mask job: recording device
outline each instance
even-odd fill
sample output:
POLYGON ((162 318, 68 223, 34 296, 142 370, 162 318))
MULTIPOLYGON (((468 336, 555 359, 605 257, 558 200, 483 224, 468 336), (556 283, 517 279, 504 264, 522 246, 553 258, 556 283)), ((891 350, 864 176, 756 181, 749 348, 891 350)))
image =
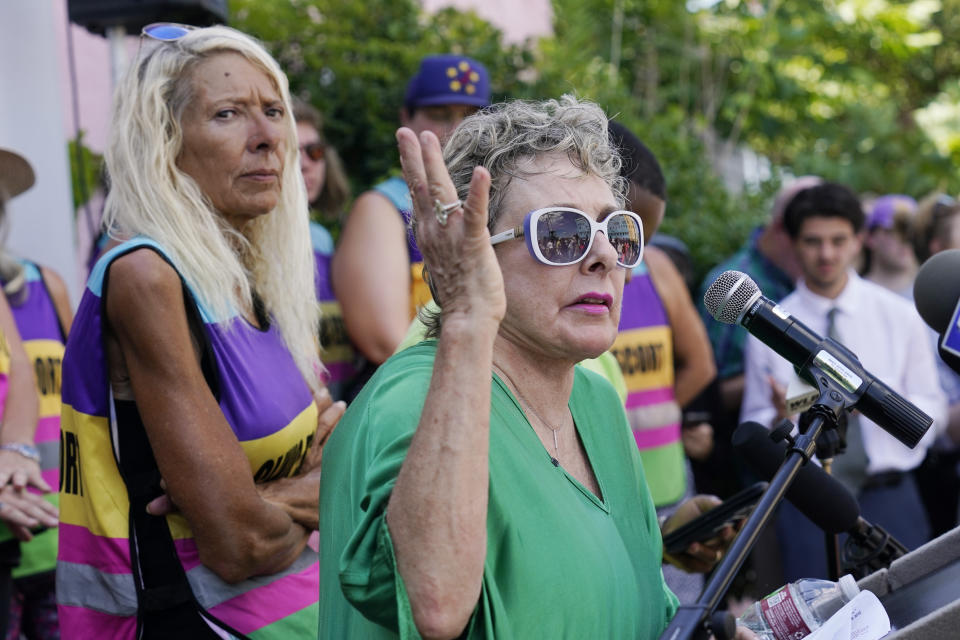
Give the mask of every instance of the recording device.
POLYGON ((820 394, 819 390, 809 384, 796 375, 789 382, 787 388, 785 398, 785 403, 786 415, 791 416, 805 411, 814 405, 819 398, 820 394))
MULTIPOLYGON (((827 533, 847 533, 849 538, 844 551, 846 562, 859 568, 856 572, 858 576, 890 565, 893 560, 907 554, 907 549, 881 527, 871 524, 860 516, 859 506, 855 498, 841 483, 814 464, 808 462, 800 469, 785 497, 815 524, 827 533)), ((762 478, 772 478, 787 454, 786 442, 775 443, 770 437, 770 431, 757 422, 745 422, 738 426, 732 437, 733 447, 762 478)))
POLYGON ((767 482, 759 482, 746 488, 715 507, 705 512, 673 531, 663 536, 664 551, 670 554, 682 553, 694 542, 704 543, 718 536, 725 526, 735 526, 741 521, 747 518, 759 500, 767 486, 767 482))
POLYGON ((953 371, 960 373, 960 301, 960 248, 941 252, 928 259, 922 266, 917 275, 914 285, 914 299, 917 310, 927 325, 940 335, 938 346, 939 355, 953 371))
POLYGON ((824 393, 828 392, 848 410, 856 409, 911 449, 915 447, 932 423, 933 419, 864 369, 856 355, 835 340, 822 338, 762 294, 754 281, 741 271, 725 271, 711 284, 704 297, 705 306, 716 320, 729 324, 740 324, 796 368, 801 378, 824 393))

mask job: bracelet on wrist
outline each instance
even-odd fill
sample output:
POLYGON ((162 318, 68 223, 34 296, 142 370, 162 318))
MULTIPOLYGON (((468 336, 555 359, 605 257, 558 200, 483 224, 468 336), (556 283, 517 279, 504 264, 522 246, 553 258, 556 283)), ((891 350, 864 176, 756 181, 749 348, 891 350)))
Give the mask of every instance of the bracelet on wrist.
POLYGON ((661 531, 662 532, 665 523, 669 517, 668 515, 664 514, 658 516, 658 524, 661 531))
POLYGON ((37 463, 40 463, 40 457, 38 449, 34 446, 22 443, 8 443, 6 444, 0 444, 0 450, 5 451, 11 451, 19 454, 20 455, 37 463))

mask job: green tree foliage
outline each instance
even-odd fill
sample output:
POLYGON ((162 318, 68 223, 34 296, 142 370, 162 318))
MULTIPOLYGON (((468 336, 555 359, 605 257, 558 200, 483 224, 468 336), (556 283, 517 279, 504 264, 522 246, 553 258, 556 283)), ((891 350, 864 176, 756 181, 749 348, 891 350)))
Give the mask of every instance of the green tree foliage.
POLYGON ((735 250, 762 219, 766 206, 766 198, 777 183, 777 179, 745 193, 731 194, 712 168, 708 148, 703 135, 704 123, 694 112, 693 65, 680 47, 684 32, 694 26, 688 13, 672 3, 554 0, 554 36, 540 41, 535 62, 536 78, 526 90, 527 97, 557 96, 568 91, 597 102, 644 141, 659 158, 667 181, 668 199, 667 214, 660 231, 681 237, 691 250, 696 270, 701 274, 735 250))
POLYGON ((960 54, 954 44, 960 37, 960 0, 553 0, 555 35, 520 45, 504 43, 499 31, 473 14, 447 9, 433 15, 424 14, 415 0, 231 0, 232 24, 263 39, 288 71, 293 91, 320 107, 328 119, 327 135, 340 148, 355 188, 362 190, 397 166, 393 136, 405 85, 423 54, 458 51, 477 58, 490 68, 496 99, 517 97, 539 99, 570 92, 594 100, 638 134, 660 158, 668 181, 668 215, 661 229, 685 239, 701 273, 741 244, 751 226, 762 220, 783 174, 819 174, 865 193, 903 192, 920 197, 934 188, 960 191, 960 180, 953 168, 960 157, 960 54), (771 177, 732 194, 714 172, 720 156, 743 145, 771 161, 771 177))
POLYGON ((440 53, 463 53, 480 61, 489 69, 496 100, 510 95, 518 83, 518 71, 529 64, 530 54, 521 46, 505 45, 499 31, 473 14, 447 9, 432 15, 423 13, 415 0, 372 0, 353 2, 338 0, 233 0, 230 4, 232 25, 262 39, 290 76, 292 92, 316 105, 326 117, 325 133, 340 152, 355 189, 365 189, 399 166, 394 137, 407 83, 424 55, 440 53))
POLYGON ((84 131, 79 131, 77 138, 68 142, 68 150, 70 162, 73 202, 75 212, 88 202, 94 192, 100 187, 103 168, 103 159, 101 155, 95 153, 83 144, 84 131))

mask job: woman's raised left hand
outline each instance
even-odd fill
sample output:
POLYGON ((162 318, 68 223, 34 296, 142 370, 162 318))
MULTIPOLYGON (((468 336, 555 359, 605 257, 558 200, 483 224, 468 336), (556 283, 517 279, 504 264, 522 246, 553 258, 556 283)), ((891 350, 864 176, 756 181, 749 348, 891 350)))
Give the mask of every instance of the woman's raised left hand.
POLYGON ((404 177, 410 190, 413 202, 417 243, 428 267, 429 278, 446 324, 458 318, 492 320, 498 324, 503 318, 506 306, 503 279, 487 230, 490 173, 482 167, 476 167, 473 172, 468 196, 461 206, 452 209, 443 222, 436 206, 458 202, 458 195, 444 163, 439 140, 432 132, 424 132, 419 137, 410 129, 402 128, 396 131, 404 177))

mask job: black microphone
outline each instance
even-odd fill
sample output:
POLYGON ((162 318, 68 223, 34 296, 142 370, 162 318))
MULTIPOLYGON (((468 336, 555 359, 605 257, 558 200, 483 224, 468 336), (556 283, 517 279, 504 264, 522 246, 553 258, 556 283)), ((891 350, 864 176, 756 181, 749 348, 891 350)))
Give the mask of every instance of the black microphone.
MULTIPOLYGON (((846 546, 850 561, 873 570, 888 566, 893 560, 906 554, 908 550, 881 527, 870 523, 860 516, 859 506, 855 498, 846 487, 815 464, 809 462, 801 466, 785 497, 817 526, 827 533, 848 533, 851 539, 846 546)), ((761 478, 768 480, 773 478, 787 454, 786 442, 775 443, 770 437, 770 430, 755 422, 746 422, 739 425, 732 436, 732 443, 735 450, 761 478)))
POLYGON ((839 393, 845 398, 845 409, 851 410, 855 408, 911 449, 916 446, 933 422, 932 418, 864 369, 856 355, 835 340, 822 338, 762 294, 754 281, 746 274, 736 271, 725 271, 711 284, 704 297, 705 306, 716 320, 729 324, 742 324, 747 330, 796 367, 800 376, 823 392, 828 384, 832 394, 839 393))
MULTIPOLYGON (((851 493, 838 481, 815 464, 807 463, 800 468, 793 482, 786 493, 786 498, 820 528, 829 533, 840 533, 848 531, 856 526, 860 515, 858 503, 851 493)), ((739 425, 732 436, 733 447, 764 480, 771 480, 784 460, 787 452, 786 443, 775 443, 769 438, 770 430, 755 422, 746 422, 739 425)))
POLYGON ((914 299, 916 308, 925 323, 941 336, 938 342, 938 351, 942 360, 956 372, 960 374, 960 355, 950 346, 960 331, 952 322, 957 311, 960 293, 960 248, 937 253, 926 261, 919 270, 914 283, 914 299))

